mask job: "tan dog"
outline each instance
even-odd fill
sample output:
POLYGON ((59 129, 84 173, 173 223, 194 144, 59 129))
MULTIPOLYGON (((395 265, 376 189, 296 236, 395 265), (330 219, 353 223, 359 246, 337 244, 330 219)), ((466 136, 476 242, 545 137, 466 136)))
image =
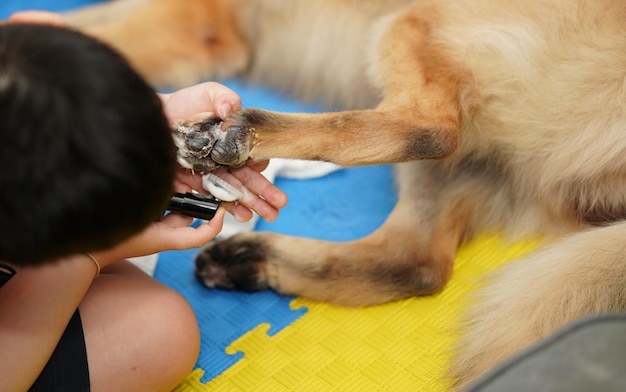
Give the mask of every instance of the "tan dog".
POLYGON ((206 285, 254 290, 272 288, 277 291, 345 305, 363 306, 439 292, 449 280, 457 248, 479 231, 500 230, 515 238, 526 235, 549 237, 550 245, 533 255, 502 268, 481 295, 482 300, 471 310, 452 370, 461 387, 509 355, 583 315, 626 310, 626 2, 619 0, 442 0, 438 1, 288 0, 126 0, 74 14, 69 20, 121 49, 147 78, 157 85, 179 85, 210 77, 222 77, 236 74, 289 91, 304 99, 317 99, 346 111, 321 114, 281 114, 249 109, 224 120, 228 143, 216 145, 207 166, 200 160, 187 162, 200 170, 215 163, 237 165, 246 160, 280 157, 331 161, 345 166, 397 163, 399 201, 387 221, 377 232, 354 242, 334 243, 263 233, 244 234, 209 245, 198 259, 198 274, 206 285), (106 21, 108 15, 117 15, 116 7, 130 12, 123 18, 106 21))

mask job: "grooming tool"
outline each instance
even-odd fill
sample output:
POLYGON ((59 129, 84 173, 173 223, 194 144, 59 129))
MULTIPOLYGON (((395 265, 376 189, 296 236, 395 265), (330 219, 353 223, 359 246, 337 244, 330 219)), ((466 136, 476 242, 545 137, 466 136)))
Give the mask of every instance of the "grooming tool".
POLYGON ((178 213, 192 217, 207 220, 209 220, 213 218, 221 202, 221 200, 214 197, 188 192, 186 193, 174 193, 168 204, 167 209, 172 212, 178 213))

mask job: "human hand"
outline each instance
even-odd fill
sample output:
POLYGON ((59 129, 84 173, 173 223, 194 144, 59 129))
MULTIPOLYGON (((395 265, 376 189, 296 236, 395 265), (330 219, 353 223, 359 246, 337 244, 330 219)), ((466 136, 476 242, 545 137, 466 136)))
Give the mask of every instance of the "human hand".
POLYGON ((203 112, 212 112, 221 118, 226 118, 230 113, 241 109, 241 99, 236 93, 227 87, 221 84, 213 82, 206 82, 182 89, 170 94, 159 94, 164 105, 165 112, 171 124, 175 123, 178 119, 184 119, 203 112))
MULTIPOLYGON (((284 207, 287 202, 287 196, 259 173, 266 168, 268 161, 261 162, 251 162, 247 165, 239 168, 220 167, 212 172, 240 191, 243 196, 237 203, 226 203, 221 204, 239 221, 249 221, 252 217, 252 210, 268 221, 274 221, 278 216, 278 209, 284 207)), ((213 112, 221 118, 227 117, 231 112, 241 109, 241 101, 239 96, 232 90, 218 83, 212 82, 206 82, 168 94, 161 94, 160 96, 164 104, 165 111, 170 123, 207 111, 213 112)), ((193 190, 205 193, 202 184, 202 174, 180 168, 178 174, 174 189, 178 192, 186 192, 193 190)))
MULTIPOLYGON (((265 178, 260 172, 266 168, 268 161, 251 162, 247 165, 239 168, 221 167, 211 172, 225 180, 242 194, 242 198, 237 203, 223 202, 222 206, 239 221, 247 221, 252 219, 252 210, 269 222, 278 218, 279 210, 287 204, 287 195, 265 178)), ((175 191, 184 193, 193 189, 197 190, 202 189, 202 176, 187 169, 180 168, 175 185, 175 191)))
POLYGON ((11 15, 8 20, 9 23, 25 23, 44 24, 48 24, 58 26, 65 26, 65 22, 60 14, 52 12, 46 11, 32 10, 30 11, 22 11, 16 12, 11 15))
POLYGON ((183 215, 171 213, 165 216, 162 220, 152 223, 139 233, 127 239, 112 248, 100 251, 92 252, 102 268, 113 262, 134 257, 143 256, 169 250, 181 250, 195 248, 205 245, 219 234, 222 228, 225 209, 220 207, 213 218, 197 227, 189 226, 193 219, 183 215))
MULTIPOLYGON (((114 261, 156 253, 168 250, 182 250, 203 246, 217 236, 222 228, 225 211, 228 211, 241 221, 246 221, 252 218, 252 211, 269 220, 274 220, 278 215, 278 209, 284 206, 287 201, 286 195, 258 173, 266 168, 268 161, 248 165, 237 169, 229 168, 219 168, 217 174, 241 191, 244 196, 240 204, 223 202, 212 219, 195 228, 189 226, 194 219, 183 215, 174 213, 167 214, 161 221, 152 223, 141 232, 110 249, 93 253, 102 268, 114 261)), ((202 177, 185 169, 179 169, 179 174, 175 184, 175 191, 184 193, 194 189, 201 189, 202 177)))

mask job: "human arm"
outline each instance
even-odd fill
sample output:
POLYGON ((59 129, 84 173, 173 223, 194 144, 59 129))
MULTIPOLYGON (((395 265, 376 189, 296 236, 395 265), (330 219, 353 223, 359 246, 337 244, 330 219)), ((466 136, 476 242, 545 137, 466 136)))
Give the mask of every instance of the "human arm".
POLYGON ((11 23, 31 23, 48 24, 58 26, 64 26, 65 22, 63 18, 60 14, 48 11, 34 10, 28 10, 26 11, 19 11, 14 13, 9 17, 8 22, 11 23))
POLYGON ((240 110, 242 105, 240 97, 233 91, 227 87, 219 83, 213 82, 204 82, 167 94, 161 93, 159 95, 164 105, 164 111, 170 123, 174 124, 177 120, 186 118, 195 114, 209 111, 214 113, 221 118, 227 117, 231 112, 240 110))
POLYGON ((99 262, 103 271, 108 264, 118 260, 147 255, 169 250, 181 250, 199 247, 211 241, 221 231, 225 210, 221 206, 210 221, 196 227, 189 226, 193 219, 179 214, 172 213, 167 215, 159 221, 152 223, 141 232, 117 245, 106 250, 91 252, 99 262))
POLYGON ((88 289, 96 273, 96 266, 85 254, 63 258, 42 266, 18 268, 18 273, 9 280, 0 290, 0 377, 3 391, 26 391, 39 375, 52 354, 72 315, 88 289))
MULTIPOLYGON (((83 299, 93 280, 97 270, 93 261, 84 253, 59 259, 39 267, 18 267, 18 273, 7 282, 0 290, 0 377, 3 391, 25 391, 36 379, 52 354, 71 316, 83 299)), ((167 249, 185 249, 199 246, 209 241, 220 231, 225 209, 220 208, 213 220, 197 228, 189 227, 191 219, 178 214, 170 214, 161 221, 153 223, 140 233, 110 249, 92 252, 102 267, 102 275, 95 280, 110 279, 108 266, 118 260, 153 253, 167 249)))

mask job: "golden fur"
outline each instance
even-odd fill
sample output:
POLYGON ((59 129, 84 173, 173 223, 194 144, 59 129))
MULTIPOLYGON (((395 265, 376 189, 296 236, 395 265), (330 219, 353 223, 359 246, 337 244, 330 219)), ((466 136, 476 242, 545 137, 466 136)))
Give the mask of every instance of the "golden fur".
POLYGON ((290 92, 302 98, 320 100, 343 111, 311 115, 271 113, 249 109, 226 120, 223 128, 248 132, 255 145, 247 154, 254 159, 277 157, 329 160, 346 166, 397 162, 399 201, 382 228, 360 240, 339 244, 265 233, 248 233, 210 245, 198 260, 199 274, 213 262, 251 263, 252 276, 237 276, 234 282, 218 281, 206 271, 205 283, 249 289, 273 288, 278 291, 346 305, 365 306, 440 291, 449 279, 457 247, 482 230, 500 230, 515 238, 526 235, 546 237, 551 245, 506 267, 494 275, 469 314, 452 369, 460 388, 514 352, 584 315, 626 310, 626 2, 619 0, 422 0, 418 1, 298 0, 129 0, 109 3, 68 16, 71 22, 119 48, 154 85, 181 86, 204 78, 237 75, 290 92), (127 10, 123 18, 111 17, 127 10))

